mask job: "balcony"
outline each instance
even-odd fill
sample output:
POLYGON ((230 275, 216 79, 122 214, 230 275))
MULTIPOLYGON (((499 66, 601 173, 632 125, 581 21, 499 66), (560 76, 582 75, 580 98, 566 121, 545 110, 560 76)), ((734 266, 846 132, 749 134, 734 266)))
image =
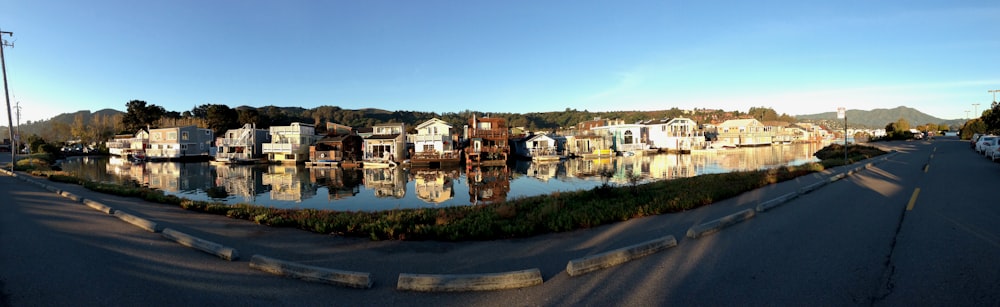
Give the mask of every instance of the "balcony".
POLYGON ((262 153, 282 153, 289 154, 294 152, 294 151, 299 149, 301 145, 297 144, 283 143, 264 143, 262 147, 262 153))
POLYGON ((439 142, 437 141, 446 142, 451 141, 451 137, 448 135, 439 134, 437 135, 411 135, 413 142, 439 142))

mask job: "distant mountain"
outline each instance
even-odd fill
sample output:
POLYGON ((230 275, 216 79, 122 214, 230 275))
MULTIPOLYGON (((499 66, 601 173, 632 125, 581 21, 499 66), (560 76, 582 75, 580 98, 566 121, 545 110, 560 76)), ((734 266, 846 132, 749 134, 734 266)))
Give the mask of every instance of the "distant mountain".
MULTIPOLYGON (((955 125, 959 126, 963 124, 964 120, 958 119, 948 120, 935 117, 927 114, 915 109, 903 106, 890 109, 874 109, 869 111, 861 110, 847 110, 847 117, 849 125, 862 125, 871 128, 882 128, 890 123, 895 122, 901 118, 906 119, 913 127, 930 123, 939 124, 955 125)), ((837 119, 837 112, 825 112, 816 114, 800 115, 794 116, 801 121, 808 121, 817 122, 821 121, 833 124, 842 123, 843 119, 837 119)))

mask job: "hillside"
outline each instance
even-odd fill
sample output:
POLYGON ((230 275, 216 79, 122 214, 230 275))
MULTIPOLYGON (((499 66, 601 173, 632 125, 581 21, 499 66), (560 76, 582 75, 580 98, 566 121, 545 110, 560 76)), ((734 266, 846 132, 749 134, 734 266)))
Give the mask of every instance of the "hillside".
MULTIPOLYGON (((861 125, 872 128, 880 128, 884 127, 889 123, 897 121, 900 117, 906 119, 913 126, 931 123, 961 126, 965 120, 958 119, 948 120, 935 117, 927 114, 915 109, 903 106, 890 109, 874 109, 869 111, 861 110, 847 110, 847 116, 848 122, 852 127, 855 125, 861 125)), ((824 113, 801 115, 797 115, 796 118, 802 121, 818 122, 822 121, 834 124, 843 122, 843 120, 837 119, 837 112, 824 112, 824 113)))

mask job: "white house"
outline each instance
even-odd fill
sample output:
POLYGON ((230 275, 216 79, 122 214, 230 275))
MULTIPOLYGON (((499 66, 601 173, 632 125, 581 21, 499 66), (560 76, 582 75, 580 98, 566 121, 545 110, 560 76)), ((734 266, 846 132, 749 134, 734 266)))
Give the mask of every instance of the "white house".
POLYGON ((364 139, 363 146, 363 160, 368 161, 391 162, 401 162, 406 159, 407 146, 406 139, 405 124, 401 123, 394 123, 390 124, 381 124, 373 126, 373 130, 372 135, 364 139))
POLYGON ((600 134, 606 134, 611 136, 614 149, 619 152, 640 152, 649 149, 648 139, 649 135, 649 126, 640 123, 632 124, 623 124, 617 123, 612 125, 596 127, 590 129, 600 134))
POLYGON ((662 149, 670 151, 688 151, 705 147, 705 138, 703 132, 698 128, 698 124, 693 120, 688 118, 679 117, 671 119, 649 122, 649 145, 654 148, 662 149))
POLYGON ((246 124, 241 128, 227 130, 224 135, 216 140, 217 151, 215 155, 216 161, 231 163, 249 162, 259 160, 265 157, 262 147, 264 143, 268 143, 272 140, 268 130, 264 129, 256 129, 254 125, 250 124, 246 124))
POLYGON ((734 147, 771 145, 775 134, 772 127, 768 127, 764 125, 756 119, 737 119, 735 120, 728 120, 722 123, 717 126, 718 137, 718 141, 725 146, 736 146, 734 147))
POLYGON ((414 145, 414 156, 410 158, 412 163, 451 162, 456 163, 460 162, 461 155, 459 149, 456 149, 456 143, 453 126, 442 120, 436 118, 432 118, 416 126, 417 134, 407 136, 414 145))
POLYGON ((297 163, 306 161, 309 157, 309 146, 319 138, 315 133, 315 125, 294 122, 287 126, 271 126, 269 130, 271 141, 262 145, 262 152, 267 154, 269 160, 284 163, 297 163))

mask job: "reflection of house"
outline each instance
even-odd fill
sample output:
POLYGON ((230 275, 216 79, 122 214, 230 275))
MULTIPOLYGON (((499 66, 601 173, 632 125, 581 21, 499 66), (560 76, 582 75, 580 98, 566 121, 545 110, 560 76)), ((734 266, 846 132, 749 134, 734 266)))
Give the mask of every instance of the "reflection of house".
POLYGON ((559 160, 563 155, 566 141, 565 137, 549 134, 536 134, 515 142, 515 149, 518 156, 529 158, 537 161, 542 160, 559 160))
POLYGON ((382 198, 387 197, 391 197, 399 199, 404 197, 406 193, 406 177, 403 173, 403 168, 364 168, 364 187, 373 189, 376 197, 382 198))
POLYGON ((360 160, 362 151, 362 145, 363 141, 360 136, 349 134, 342 135, 328 136, 318 141, 310 147, 310 151, 309 160, 313 162, 331 162, 354 161, 360 160))
POLYGON ((591 129, 600 134, 607 134, 612 136, 613 148, 619 152, 640 152, 649 149, 648 141, 649 133, 649 127, 642 124, 627 124, 617 123, 612 125, 597 127, 591 129))
POLYGON ((767 127, 755 119, 740 119, 736 120, 728 120, 722 123, 717 126, 717 141, 723 144, 736 147, 769 145, 773 143, 773 138, 775 134, 772 127, 767 127))
POLYGON ((213 140, 213 134, 210 129, 200 128, 193 126, 149 129, 149 147, 146 151, 146 155, 149 159, 154 160, 188 159, 192 158, 201 159, 208 159, 210 156, 211 144, 213 140))
POLYGON ((151 188, 158 189, 169 192, 180 192, 195 191, 210 186, 214 179, 208 166, 204 163, 185 163, 163 162, 144 163, 147 180, 146 184, 151 188))
POLYGON ((433 118, 418 125, 416 134, 409 136, 414 144, 414 155, 411 159, 411 163, 416 164, 456 164, 460 162, 461 156, 461 150, 455 148, 457 142, 453 139, 453 127, 446 122, 436 118, 433 118))
POLYGON ((328 200, 341 199, 356 196, 360 191, 360 187, 363 177, 360 169, 324 168, 311 168, 309 171, 310 180, 317 185, 326 187, 328 194, 328 200))
POLYGON ((698 128, 697 123, 693 120, 686 118, 680 117, 667 120, 654 121, 647 124, 649 127, 649 143, 652 147, 672 152, 689 152, 693 149, 701 149, 705 147, 705 139, 703 134, 698 128))
POLYGON ((439 204, 454 197, 453 179, 449 176, 447 172, 442 170, 414 170, 415 185, 416 194, 417 198, 429 203, 439 204))
POLYGON ((483 166, 472 168, 468 170, 466 176, 469 187, 470 203, 475 204, 484 204, 506 200, 507 195, 510 191, 510 170, 505 166, 483 166))
POLYGON ((364 148, 363 146, 364 155, 363 160, 367 161, 388 162, 401 162, 406 159, 406 150, 407 152, 406 139, 405 124, 399 123, 393 124, 381 124, 373 126, 373 130, 372 135, 364 139, 364 148))
POLYGON ((309 147, 316 139, 314 126, 309 124, 294 122, 287 126, 271 126, 269 130, 271 137, 271 143, 263 143, 263 152, 268 155, 268 159, 273 162, 292 163, 304 162, 308 159, 309 147))
POLYGON ((553 162, 532 162, 526 171, 526 175, 532 177, 545 181, 563 176, 565 176, 565 170, 563 167, 563 163, 553 162))
POLYGON ((148 146, 149 140, 149 134, 146 130, 142 129, 134 134, 115 135, 113 139, 105 142, 110 154, 115 156, 126 157, 130 155, 139 155, 144 156, 145 150, 148 146))
POLYGON ((231 163, 241 163, 258 161, 265 157, 262 148, 264 143, 268 143, 272 140, 268 130, 264 129, 257 129, 251 124, 247 124, 240 128, 227 130, 224 135, 216 140, 217 151, 215 157, 216 161, 231 163))
POLYGON ((270 196, 272 200, 293 201, 297 202, 314 197, 316 190, 308 178, 309 174, 303 171, 299 172, 299 167, 292 165, 269 165, 267 173, 262 176, 262 184, 271 186, 270 196))
POLYGON ((257 195, 268 191, 267 187, 263 185, 261 172, 255 172, 252 166, 224 165, 215 165, 215 186, 223 188, 228 194, 238 196, 247 202, 254 202, 257 195))
POLYGON ((466 150, 467 165, 493 164, 505 164, 508 159, 510 152, 508 144, 508 139, 509 133, 506 121, 501 118, 478 118, 474 116, 470 120, 468 130, 466 134, 470 144, 466 150))

